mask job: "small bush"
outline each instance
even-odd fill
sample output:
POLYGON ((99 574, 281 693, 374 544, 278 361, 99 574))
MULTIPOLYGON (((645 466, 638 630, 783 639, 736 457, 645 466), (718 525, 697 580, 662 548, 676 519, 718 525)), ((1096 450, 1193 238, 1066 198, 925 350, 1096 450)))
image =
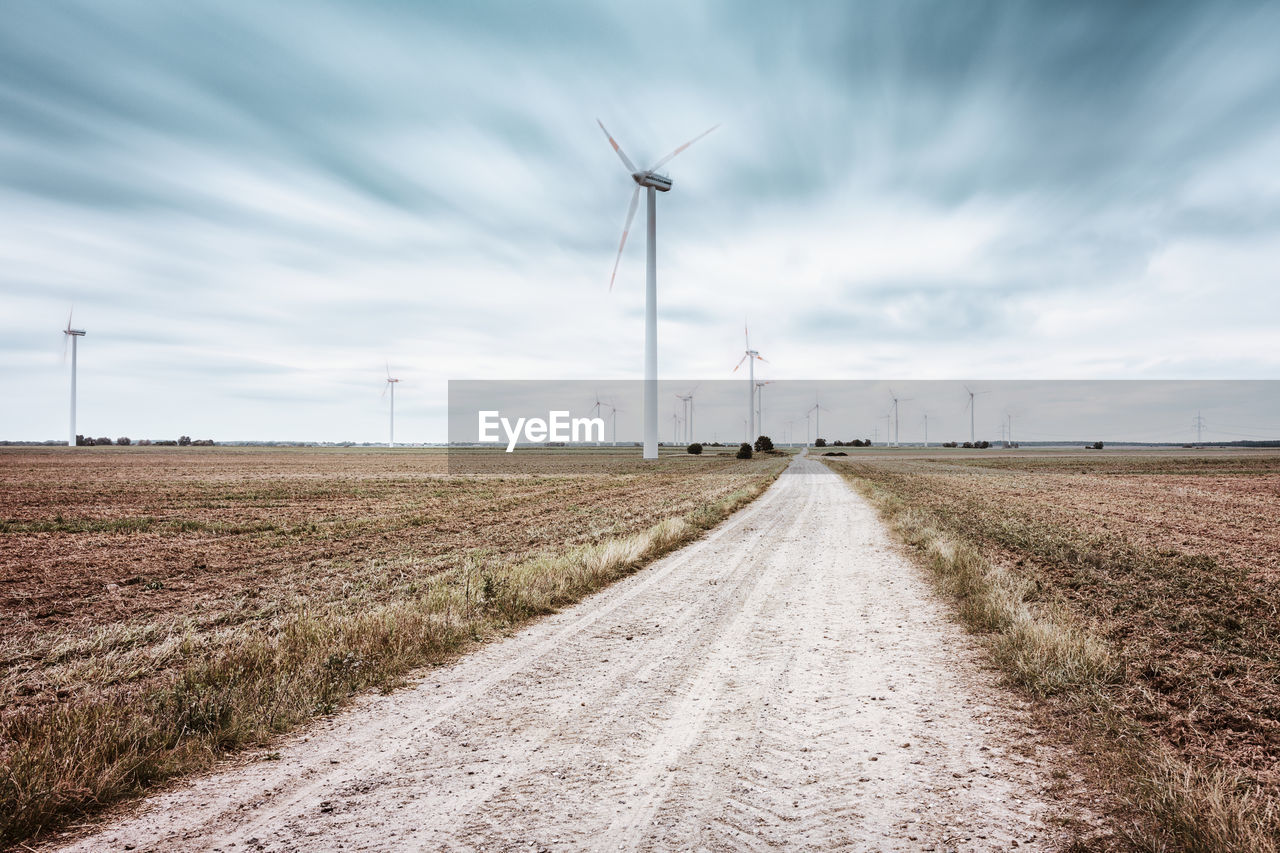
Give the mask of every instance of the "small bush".
POLYGON ((132 444, 131 438, 127 437, 121 437, 117 438, 115 443, 120 446, 128 446, 132 444))
POLYGON ((774 445, 771 439, 768 436, 762 435, 755 440, 754 449, 757 452, 765 452, 774 450, 774 445))
POLYGON ((751 459, 753 454, 752 448, 750 444, 743 442, 740 446, 736 454, 736 458, 741 459, 751 459))
POLYGON ((700 455, 703 450, 702 444, 695 442, 687 446, 687 454, 700 455))
POLYGON ((818 437, 820 438, 816 438, 814 445, 816 447, 822 448, 827 446, 827 442, 824 438, 818 437))

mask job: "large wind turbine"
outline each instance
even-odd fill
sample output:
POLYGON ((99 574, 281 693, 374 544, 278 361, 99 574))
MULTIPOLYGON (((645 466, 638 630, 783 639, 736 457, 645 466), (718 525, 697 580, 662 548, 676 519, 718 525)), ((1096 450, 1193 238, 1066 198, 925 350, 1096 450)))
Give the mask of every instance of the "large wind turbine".
POLYGON ((965 389, 968 395, 968 400, 966 404, 966 408, 969 412, 971 416, 971 443, 976 443, 974 426, 975 418, 974 414, 975 410, 974 398, 978 395, 989 393, 989 391, 974 391, 966 385, 965 389))
POLYGON ((748 443, 753 443, 757 437, 755 404, 756 384, 754 378, 754 362, 757 360, 768 363, 759 353, 750 347, 748 327, 744 325, 744 333, 746 345, 745 354, 735 367, 732 372, 736 372, 745 360, 749 365, 748 434, 748 443))
POLYGON ((65 359, 66 339, 70 339, 71 351, 70 418, 70 429, 68 446, 76 446, 76 408, 77 386, 77 338, 88 334, 85 330, 71 328, 73 310, 69 314, 67 326, 63 331, 64 335, 64 357, 65 359))
POLYGON ((654 459, 658 458, 658 447, 656 309, 656 192, 669 192, 673 184, 669 177, 657 174, 657 170, 694 143, 716 129, 717 125, 680 146, 646 170, 638 170, 598 119, 599 125, 636 184, 629 206, 610 284, 612 288, 622 253, 638 203, 641 188, 647 189, 647 267, 645 333, 644 440, 643 459, 654 459))
POLYGON ((388 388, 390 391, 390 426, 388 447, 394 447, 394 392, 395 386, 400 380, 396 378, 392 378, 389 369, 389 362, 386 366, 387 375, 386 382, 383 391, 383 395, 387 394, 388 388))

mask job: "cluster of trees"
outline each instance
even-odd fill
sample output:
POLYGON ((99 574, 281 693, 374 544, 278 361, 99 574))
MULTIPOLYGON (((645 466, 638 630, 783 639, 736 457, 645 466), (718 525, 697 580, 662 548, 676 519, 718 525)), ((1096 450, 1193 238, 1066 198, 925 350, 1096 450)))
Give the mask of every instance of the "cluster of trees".
POLYGON ((871 447, 873 442, 869 439, 854 439, 850 441, 846 441, 836 440, 831 443, 831 446, 838 447, 871 447))
MULTIPOLYGON (((137 446, 215 446, 215 442, 211 439, 193 440, 188 436, 181 436, 176 440, 160 440, 142 439, 137 442, 137 446)), ((96 438, 76 435, 76 446, 131 446, 134 442, 128 437, 120 437, 114 440, 107 437, 96 438)))
POLYGON ((964 442, 960 444, 956 442, 944 442, 941 446, 945 448, 952 448, 961 447, 971 449, 987 449, 991 446, 989 441, 984 440, 976 442, 964 442))
POLYGON ((1104 448, 1104 443, 1100 441, 1096 441, 1091 445, 1085 445, 1085 449, 1093 449, 1100 450, 1104 448))
MULTIPOLYGON (((95 438, 76 435, 76 446, 113 445, 112 439, 105 437, 95 438)), ((127 443, 130 441, 127 438, 122 440, 127 443)))

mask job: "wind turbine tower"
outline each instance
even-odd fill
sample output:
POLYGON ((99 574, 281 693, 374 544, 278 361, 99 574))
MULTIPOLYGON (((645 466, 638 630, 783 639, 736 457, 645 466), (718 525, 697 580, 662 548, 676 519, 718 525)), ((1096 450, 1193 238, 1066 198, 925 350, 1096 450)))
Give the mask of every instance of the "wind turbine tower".
POLYGON ((693 442, 693 403, 694 397, 692 389, 687 395, 676 394, 675 396, 682 401, 683 419, 686 425, 686 437, 689 442, 693 442))
POLYGON ((754 384, 756 395, 755 403, 756 407, 756 425, 758 433, 763 434, 762 397, 763 387, 770 383, 769 379, 760 381, 755 381, 754 384))
POLYGON ((965 389, 968 395, 968 400, 966 404, 966 408, 969 412, 971 416, 971 443, 975 443, 975 418, 974 414, 975 410, 975 396, 988 393, 988 391, 981 391, 975 392, 966 385, 965 389))
POLYGON ((912 398, 898 398, 891 388, 890 393, 893 404, 893 445, 898 447, 899 441, 899 401, 908 401, 912 398))
POLYGON ((814 406, 810 408, 806 414, 807 418, 809 413, 813 413, 815 429, 814 430, 814 441, 821 437, 820 422, 820 415, 822 411, 826 411, 830 414, 830 410, 826 409, 817 402, 815 402, 814 406))
POLYGON ((390 423, 388 447, 394 447, 394 392, 395 386, 400 380, 396 378, 392 378, 389 369, 389 362, 386 367, 387 373, 386 382, 383 393, 386 394, 389 388, 390 394, 390 423))
POLYGON ((746 344, 745 354, 735 367, 732 372, 736 372, 744 361, 749 363, 748 387, 749 392, 748 407, 748 443, 753 443, 758 434, 756 422, 755 397, 756 389, 756 383, 754 379, 754 362, 757 360, 768 363, 759 353, 750 347, 749 336, 749 330, 744 324, 744 333, 746 344))
POLYGON ((77 391, 77 339, 88 334, 84 329, 72 329, 72 314, 69 313, 67 327, 63 330, 64 336, 64 358, 66 341, 69 339, 71 347, 71 373, 70 396, 70 418, 68 446, 76 446, 76 413, 77 391))
MULTIPOLYGON (((612 407, 600 398, 597 390, 595 393, 595 401, 589 411, 597 417, 603 417, 603 407, 612 407)), ((616 409, 615 412, 614 442, 616 445, 616 409)))
POLYGON ((656 192, 669 192, 673 186, 670 177, 658 174, 657 170, 691 145, 716 129, 717 125, 680 146, 646 170, 638 170, 598 119, 597 120, 609 142, 627 169, 636 185, 629 206, 610 284, 612 288, 624 246, 638 205, 640 189, 647 189, 647 262, 645 324, 645 370, 644 393, 644 442, 643 459, 658 459, 657 343, 656 276, 656 192))

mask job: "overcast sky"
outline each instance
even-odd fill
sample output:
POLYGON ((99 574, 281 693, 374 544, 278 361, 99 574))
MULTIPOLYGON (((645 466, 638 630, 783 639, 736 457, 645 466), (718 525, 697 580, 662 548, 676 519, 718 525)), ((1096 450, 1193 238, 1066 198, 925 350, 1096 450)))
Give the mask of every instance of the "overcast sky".
POLYGON ((669 164, 675 190, 659 197, 659 365, 663 376, 725 379, 741 354, 744 318, 770 378, 1274 378, 1280 375, 1280 114, 1279 5, 1239 3, 815 3, 811 4, 681 3, 148 2, 8 4, 0 54, 0 439, 63 438, 70 368, 61 361, 68 309, 89 335, 80 341, 80 432, 105 436, 379 440, 385 436, 384 361, 399 378, 397 438, 443 441, 448 378, 633 378, 642 374, 644 238, 639 219, 611 294, 607 283, 632 183, 594 123, 600 117, 635 161, 646 165, 716 122, 722 127, 669 164))

